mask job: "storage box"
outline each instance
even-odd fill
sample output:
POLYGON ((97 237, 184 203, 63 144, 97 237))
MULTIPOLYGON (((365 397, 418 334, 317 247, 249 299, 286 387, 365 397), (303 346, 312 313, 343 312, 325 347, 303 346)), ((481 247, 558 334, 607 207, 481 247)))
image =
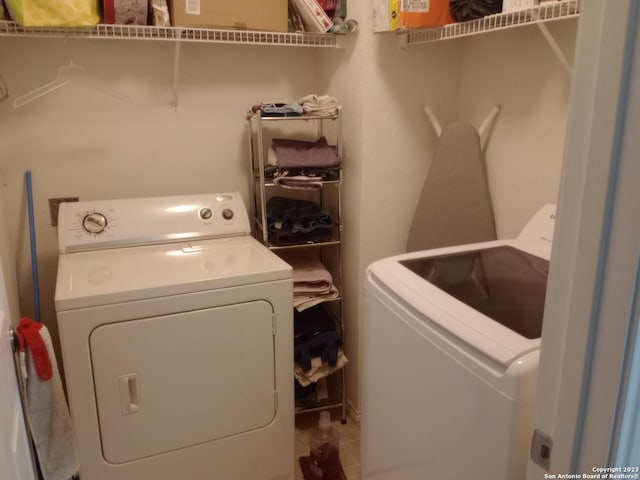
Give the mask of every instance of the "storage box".
POLYGON ((438 27, 455 22, 450 13, 450 0, 372 0, 373 4, 373 28, 374 32, 383 32, 387 31, 438 27))
POLYGON ((439 27, 454 22, 450 12, 450 0, 400 0, 400 5, 399 28, 403 29, 422 28, 430 28, 439 27))
POLYGON ((288 0, 171 0, 171 18, 173 26, 212 28, 230 28, 248 30, 256 30, 288 32, 288 0))
POLYGON ((141 25, 147 25, 148 15, 148 0, 103 0, 104 23, 109 24, 132 25, 132 24, 141 25))

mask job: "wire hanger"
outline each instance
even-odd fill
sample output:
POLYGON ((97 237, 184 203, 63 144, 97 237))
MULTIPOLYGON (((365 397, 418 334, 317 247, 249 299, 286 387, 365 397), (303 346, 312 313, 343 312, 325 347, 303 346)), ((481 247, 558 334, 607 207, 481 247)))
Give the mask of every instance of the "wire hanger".
POLYGON ((131 102, 129 97, 112 89, 96 78, 91 76, 83 67, 75 63, 69 54, 67 47, 67 41, 65 38, 65 49, 69 58, 69 64, 60 66, 55 79, 23 95, 16 98, 12 104, 15 109, 20 108, 69 84, 79 81, 90 86, 96 90, 125 102, 131 102))

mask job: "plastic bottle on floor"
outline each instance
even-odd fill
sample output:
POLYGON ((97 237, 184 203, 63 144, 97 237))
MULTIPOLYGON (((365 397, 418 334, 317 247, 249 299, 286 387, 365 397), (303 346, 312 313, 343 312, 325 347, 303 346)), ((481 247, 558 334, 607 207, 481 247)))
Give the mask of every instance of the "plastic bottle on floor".
POLYGON ((310 465, 309 470, 312 476, 313 480, 339 480, 344 478, 339 456, 339 432, 332 426, 329 411, 321 411, 318 426, 311 430, 309 439, 310 449, 310 465))

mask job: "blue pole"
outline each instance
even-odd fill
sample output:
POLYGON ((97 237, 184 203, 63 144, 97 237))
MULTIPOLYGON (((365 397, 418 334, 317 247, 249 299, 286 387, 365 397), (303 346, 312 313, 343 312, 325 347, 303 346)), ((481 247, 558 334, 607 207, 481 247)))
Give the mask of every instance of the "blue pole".
POLYGON ((37 259, 36 238, 34 214, 33 201, 33 196, 31 172, 27 170, 26 177, 29 224, 31 256, 33 289, 35 309, 35 319, 37 322, 41 322, 40 307, 39 282, 37 259))

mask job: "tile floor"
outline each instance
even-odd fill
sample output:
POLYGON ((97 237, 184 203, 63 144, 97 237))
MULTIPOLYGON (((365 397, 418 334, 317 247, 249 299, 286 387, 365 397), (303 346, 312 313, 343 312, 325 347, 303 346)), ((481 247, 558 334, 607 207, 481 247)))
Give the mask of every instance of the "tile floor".
MULTIPOLYGON (((347 418, 347 422, 344 426, 340 422, 341 409, 334 409, 329 412, 331 412, 332 424, 340 432, 340 458, 347 480, 360 480, 360 427, 358 423, 350 417, 347 418)), ((298 458, 304 455, 309 455, 309 445, 308 441, 310 432, 313 427, 317 425, 319 416, 319 412, 311 412, 297 415, 296 416, 295 441, 295 463, 296 467, 295 480, 305 480, 299 465, 298 458)))

